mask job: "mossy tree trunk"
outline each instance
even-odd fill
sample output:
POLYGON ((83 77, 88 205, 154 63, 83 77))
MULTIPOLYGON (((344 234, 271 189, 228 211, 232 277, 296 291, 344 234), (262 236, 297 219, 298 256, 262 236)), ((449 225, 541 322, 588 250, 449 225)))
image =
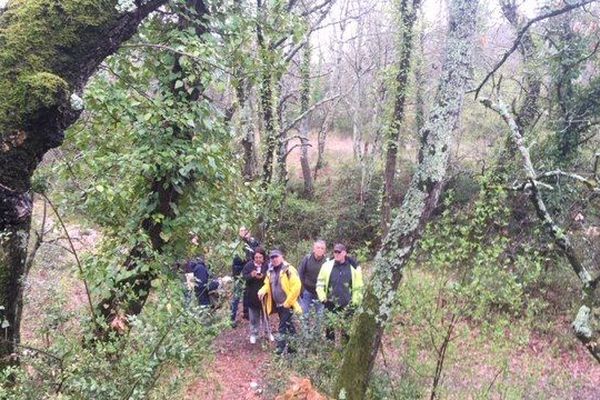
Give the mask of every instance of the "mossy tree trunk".
POLYGON ((400 49, 398 63, 398 69, 395 80, 395 89, 394 108, 391 123, 385 139, 385 157, 384 184, 382 193, 381 222, 381 228, 382 236, 386 235, 388 230, 391 213, 395 175, 397 160, 398 142, 404 119, 406 97, 408 90, 410 67, 412 55, 414 26, 419 6, 420 6, 420 0, 401 0, 399 5, 400 21, 399 28, 400 32, 399 43, 400 49))
POLYGON ((431 214, 438 202, 446 172, 452 135, 457 125, 462 108, 464 93, 468 77, 473 43, 472 36, 476 28, 478 0, 453 0, 450 4, 447 50, 436 96, 429 116, 421 132, 424 139, 423 159, 413 177, 398 214, 395 218, 376 258, 373 275, 365 293, 363 302, 354 321, 350 341, 346 347, 342 365, 336 378, 334 398, 354 400, 363 399, 367 390, 371 373, 379 348, 385 324, 391 316, 396 291, 400 282, 403 270, 431 214))
POLYGON ((46 151, 62 144, 65 129, 77 119, 81 111, 74 94, 80 92, 89 78, 104 59, 117 50, 122 43, 133 35, 142 19, 167 0, 138 1, 131 10, 121 10, 117 0, 99 2, 92 0, 23 0, 9 2, 0 16, 0 125, 0 298, 3 316, 9 325, 3 329, 0 345, 0 367, 12 363, 18 346, 22 303, 21 287, 26 278, 24 274, 32 212, 31 177, 46 151))

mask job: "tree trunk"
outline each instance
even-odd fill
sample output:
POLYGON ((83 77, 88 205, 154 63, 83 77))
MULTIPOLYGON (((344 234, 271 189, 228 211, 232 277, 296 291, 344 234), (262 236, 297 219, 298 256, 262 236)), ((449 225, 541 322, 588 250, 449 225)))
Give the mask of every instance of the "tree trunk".
POLYGON ((261 77, 261 81, 259 91, 262 118, 263 122, 263 132, 266 144, 263 163, 262 182, 263 189, 266 189, 272 180, 273 170, 274 153, 277 148, 278 142, 277 135, 275 129, 273 106, 272 77, 269 71, 263 70, 261 77))
POLYGON ((404 119, 405 105, 405 101, 408 90, 408 80, 412 55, 414 25, 418 9, 420 5, 420 0, 412 0, 412 5, 408 5, 410 0, 401 0, 399 7, 399 11, 401 15, 401 19, 399 28, 400 32, 400 49, 398 63, 398 70, 395 81, 395 90, 394 109, 391 124, 386 136, 386 148, 384 176, 384 184, 382 193, 381 221, 380 226, 383 238, 387 233, 391 216, 392 202, 394 187, 395 173, 397 161, 398 142, 404 119))
MULTIPOLYGON (((310 123, 308 116, 307 116, 300 122, 299 133, 301 140, 301 152, 300 161, 304 184, 304 196, 307 198, 312 198, 314 194, 314 189, 313 182, 308 155, 308 147, 310 123)), ((301 105, 300 114, 304 113, 309 109, 310 93, 310 88, 311 54, 310 43, 307 41, 303 56, 301 75, 302 82, 301 85, 301 105)))
MULTIPOLYGON (((257 40, 259 56, 261 60, 259 90, 259 101, 261 109, 261 117, 263 124, 263 132, 261 132, 261 138, 266 143, 262 170, 262 187, 265 191, 271 182, 273 173, 273 158, 278 145, 277 134, 275 129, 273 95, 273 77, 271 69, 272 68, 268 46, 265 42, 261 21, 257 21, 256 28, 257 40)), ((262 0, 257 0, 257 15, 261 16, 263 5, 262 0)))
POLYGON ((346 347, 342 364, 336 378, 334 398, 353 400, 363 399, 368 387, 370 376, 378 350, 386 321, 390 318, 396 290, 400 282, 403 270, 431 214, 438 202, 446 172, 452 135, 457 125, 462 107, 465 88, 468 77, 473 43, 472 37, 476 27, 478 0, 453 0, 449 6, 450 15, 446 55, 435 100, 429 117, 423 129, 425 144, 423 159, 413 177, 397 217, 395 218, 376 258, 373 275, 365 293, 364 299, 354 322, 350 341, 346 347))
MULTIPOLYGON (((114 319, 127 315, 136 315, 141 312, 151 289, 151 283, 157 276, 158 271, 151 268, 147 270, 139 269, 142 263, 147 262, 151 259, 145 252, 146 243, 137 243, 130 252, 124 264, 124 268, 128 271, 137 271, 125 279, 117 281, 111 291, 110 296, 101 300, 97 308, 109 327, 114 319)), ((141 225, 150 240, 151 252, 161 253, 166 243, 162 236, 164 225, 178 216, 175 208, 179 205, 183 192, 195 181, 192 176, 178 184, 179 166, 174 168, 159 174, 151 183, 149 197, 151 203, 155 205, 141 225), (163 216, 157 220, 156 215, 163 216)), ((188 13, 187 9, 183 10, 180 18, 179 29, 186 31, 195 20, 195 32, 199 39, 207 32, 206 25, 203 20, 208 14, 208 10, 203 0, 187 0, 186 5, 192 12, 188 13)), ((176 82, 180 77, 183 71, 179 60, 183 57, 179 56, 175 58, 171 73, 174 77, 165 90, 172 92, 175 98, 184 98, 190 102, 198 101, 204 89, 197 87, 190 93, 183 86, 176 88, 176 82)), ((176 125, 172 127, 174 140, 181 139, 191 142, 194 136, 194 132, 176 125)), ((102 329, 97 334, 102 337, 109 332, 102 329)))
MULTIPOLYGON (((419 52, 414 69, 415 71, 414 75, 415 81, 415 128, 418 133, 420 133, 425 123, 425 113, 424 98, 425 84, 423 60, 424 54, 424 35, 422 31, 419 36, 419 52)), ((424 143, 423 138, 419 135, 419 148, 417 158, 418 162, 421 163, 423 158, 423 153, 424 143)))
POLYGON ((251 106, 247 100, 242 107, 241 111, 239 127, 243 135, 242 141, 243 153, 243 173, 244 179, 250 181, 254 179, 256 175, 256 165, 257 161, 256 146, 256 137, 252 120, 252 113, 251 106))
POLYGON ((331 106, 327 111, 320 128, 317 138, 317 158, 315 164, 313 175, 313 180, 316 181, 318 177, 318 171, 323 168, 325 163, 324 158, 324 154, 327 137, 329 131, 332 127, 332 122, 335 106, 331 106))
POLYGON ((100 63, 135 33, 138 25, 149 13, 167 1, 165 0, 150 0, 130 11, 118 11, 118 0, 100 2, 89 0, 73 1, 69 0, 53 1, 24 0, 11 2, 0 16, 0 91, 3 95, 0 105, 0 226, 0 303, 4 308, 5 320, 11 325, 4 331, 0 347, 0 366, 6 365, 11 354, 16 353, 18 343, 22 306, 21 287, 26 278, 24 271, 32 210, 31 190, 31 177, 46 151, 62 144, 65 130, 77 119, 81 111, 78 99, 71 95, 80 92, 100 63))

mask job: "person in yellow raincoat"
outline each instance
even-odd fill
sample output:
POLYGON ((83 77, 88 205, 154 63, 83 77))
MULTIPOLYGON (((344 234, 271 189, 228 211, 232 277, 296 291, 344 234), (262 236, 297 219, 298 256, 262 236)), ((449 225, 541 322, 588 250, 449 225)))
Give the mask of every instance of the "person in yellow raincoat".
POLYGON ((263 287, 259 290, 258 295, 262 302, 265 304, 267 316, 276 311, 280 319, 277 338, 277 354, 294 351, 289 348, 288 337, 296 333, 293 321, 293 312, 301 313, 302 310, 298 301, 301 291, 301 282, 297 271, 293 266, 284 261, 282 251, 273 249, 270 253, 270 262, 264 282, 263 287))

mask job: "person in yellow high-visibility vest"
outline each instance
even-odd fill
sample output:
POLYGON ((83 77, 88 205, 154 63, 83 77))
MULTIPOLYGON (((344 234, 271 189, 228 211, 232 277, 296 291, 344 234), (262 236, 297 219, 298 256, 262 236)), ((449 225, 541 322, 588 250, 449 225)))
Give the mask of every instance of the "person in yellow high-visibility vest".
MULTIPOLYGON (((345 245, 339 243, 334 245, 334 259, 328 261, 323 264, 319 273, 317 280, 316 292, 319 299, 325 305, 325 309, 329 312, 343 315, 349 318, 352 316, 353 309, 361 303, 363 294, 363 281, 362 272, 359 266, 354 266, 347 254, 345 245)), ((326 337, 331 340, 335 339, 334 329, 331 327, 326 327, 326 337)), ((342 334, 345 341, 349 338, 347 333, 343 329, 342 334)))

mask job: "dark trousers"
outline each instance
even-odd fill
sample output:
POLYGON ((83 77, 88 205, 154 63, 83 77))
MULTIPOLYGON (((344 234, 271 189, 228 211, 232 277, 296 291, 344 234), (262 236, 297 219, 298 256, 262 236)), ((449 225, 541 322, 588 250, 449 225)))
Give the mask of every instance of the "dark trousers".
MULTIPOLYGON (((349 306, 342 307, 338 306, 333 303, 329 301, 325 303, 325 308, 327 312, 335 314, 342 317, 347 321, 351 320, 353 313, 353 309, 349 306)), ((335 341, 335 327, 328 323, 326 327, 326 337, 328 340, 335 341)), ((342 341, 343 345, 349 341, 349 335, 346 328, 342 327, 341 329, 342 341)))
POLYGON ((235 322, 238 310, 240 299, 243 303, 243 318, 248 320, 248 305, 244 295, 244 287, 243 282, 237 281, 234 286, 233 295, 231 302, 231 321, 235 322))
POLYGON ((277 343, 277 349, 280 353, 286 351, 291 352, 288 341, 289 336, 297 334, 293 322, 293 310, 282 306, 275 307, 279 317, 279 323, 277 343))

